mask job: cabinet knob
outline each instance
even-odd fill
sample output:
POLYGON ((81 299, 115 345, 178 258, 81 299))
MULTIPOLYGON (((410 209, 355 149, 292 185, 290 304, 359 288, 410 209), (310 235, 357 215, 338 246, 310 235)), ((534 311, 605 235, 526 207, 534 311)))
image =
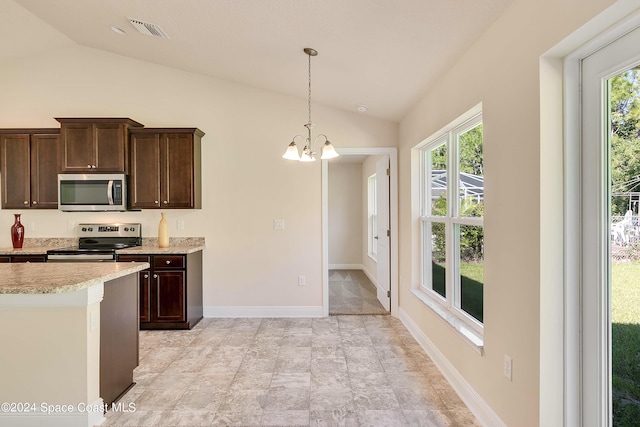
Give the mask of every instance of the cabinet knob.
POLYGON ((169 265, 171 264, 171 261, 170 260, 166 260, 166 264, 169 265))
POLYGON ((97 165, 92 165, 92 169, 93 167, 95 170, 96 166, 97 165))
POLYGON ((168 201, 166 200, 162 202, 165 204, 168 204, 168 201))
POLYGON ((149 278, 149 274, 147 273, 148 274, 144 274, 144 278, 147 279, 149 278))
POLYGON ((153 278, 157 278, 158 277, 157 274, 153 274, 153 278))
POLYGON ((32 203, 33 205, 37 205, 39 203, 37 201, 33 201, 32 203))
POLYGON ((90 168, 88 169, 92 168, 92 165, 87 165, 87 168, 90 168))
POLYGON ((157 200, 154 201, 155 204, 159 204, 159 201, 157 200))
POLYGON ((30 203, 28 201, 24 201, 23 203, 24 205, 28 205, 30 203))

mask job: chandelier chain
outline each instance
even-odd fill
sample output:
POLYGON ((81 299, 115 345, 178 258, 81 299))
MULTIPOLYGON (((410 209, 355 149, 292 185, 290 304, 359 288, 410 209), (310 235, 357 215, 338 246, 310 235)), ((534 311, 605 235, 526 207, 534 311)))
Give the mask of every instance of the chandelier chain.
POLYGON ((308 113, 309 111, 308 123, 311 123, 311 55, 308 55, 308 113))

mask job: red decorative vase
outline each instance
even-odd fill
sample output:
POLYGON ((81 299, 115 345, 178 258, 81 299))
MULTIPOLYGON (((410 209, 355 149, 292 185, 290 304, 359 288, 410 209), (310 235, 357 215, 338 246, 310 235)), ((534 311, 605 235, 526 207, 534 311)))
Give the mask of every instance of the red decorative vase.
POLYGON ((15 218, 15 222, 11 227, 11 236, 12 240, 13 248, 22 248, 24 239, 24 227, 20 221, 21 214, 14 214, 15 218))

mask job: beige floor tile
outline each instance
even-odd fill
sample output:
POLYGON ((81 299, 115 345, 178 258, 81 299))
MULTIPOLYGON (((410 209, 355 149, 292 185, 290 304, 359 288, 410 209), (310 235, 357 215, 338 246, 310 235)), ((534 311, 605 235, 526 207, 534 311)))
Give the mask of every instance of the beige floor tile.
POLYGON ((255 413, 263 411, 267 401, 267 396, 270 390, 238 390, 236 391, 227 391, 226 395, 221 404, 219 410, 224 412, 243 413, 241 412, 255 413))
POLYGON ((381 388, 374 388, 366 389, 362 388, 353 391, 353 395, 354 403, 357 409, 394 410, 400 410, 401 408, 397 397, 393 389, 379 387, 381 388))
MULTIPOLYGON (((474 426, 479 424, 423 350, 398 320, 389 316, 343 316, 315 319, 207 319, 191 331, 141 331, 140 336, 140 366, 134 370, 135 385, 119 402, 134 404, 136 411, 131 413, 107 413, 104 426, 170 425, 209 426, 342 426, 349 427, 372 426, 474 426)), ((344 277, 354 285, 359 276, 351 274, 344 277)))
POLYGON ((311 392, 311 398, 310 409, 313 411, 329 411, 340 410, 343 408, 355 408, 352 391, 349 389, 313 389, 311 392))
POLYGON ((271 387, 294 388, 309 388, 311 385, 311 373, 291 373, 285 372, 279 373, 277 372, 273 374, 270 385, 271 387))
POLYGON ((261 419, 261 426, 266 427, 275 426, 279 427, 296 426, 294 427, 303 426, 308 426, 310 422, 310 412, 307 410, 291 410, 287 411, 265 411, 261 419))
POLYGON ((366 427, 397 427, 409 425, 406 420, 402 411, 401 410, 379 409, 359 409, 357 412, 358 416, 359 426, 366 427))
POLYGON ((251 412, 241 411, 217 411, 211 424, 214 427, 222 426, 227 427, 262 427, 261 422, 263 411, 258 411, 251 412))
POLYGON ((161 424, 168 426, 183 426, 187 427, 202 426, 209 426, 212 422, 215 416, 215 412, 211 411, 195 410, 181 410, 174 410, 162 412, 161 417, 161 424))
POLYGON ((281 410, 309 410, 310 403, 309 388, 297 388, 273 387, 269 389, 265 405, 264 410, 276 411, 281 410))

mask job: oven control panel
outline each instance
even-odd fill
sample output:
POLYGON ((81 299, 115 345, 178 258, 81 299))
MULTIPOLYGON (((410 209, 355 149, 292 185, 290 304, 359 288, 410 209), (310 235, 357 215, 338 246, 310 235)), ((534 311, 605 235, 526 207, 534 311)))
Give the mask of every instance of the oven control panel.
POLYGON ((77 229, 79 237, 141 237, 142 235, 141 230, 142 228, 140 223, 120 223, 118 224, 78 224, 77 229))

